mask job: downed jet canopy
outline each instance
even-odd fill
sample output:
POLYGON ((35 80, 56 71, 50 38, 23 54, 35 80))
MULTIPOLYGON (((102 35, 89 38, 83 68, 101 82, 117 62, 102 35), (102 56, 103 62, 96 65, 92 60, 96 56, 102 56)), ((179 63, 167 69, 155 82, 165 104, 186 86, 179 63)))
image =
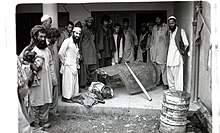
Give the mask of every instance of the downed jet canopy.
MULTIPOLYGON (((113 77, 119 75, 120 78, 125 86, 127 90, 130 94, 134 94, 142 92, 141 88, 139 86, 132 75, 129 71, 125 64, 119 64, 117 65, 99 68, 95 71, 99 74, 102 75, 106 78, 107 78, 107 76, 113 77)), ((128 63, 128 64, 134 73, 143 85, 146 90, 147 91, 152 90, 152 88, 156 86, 159 82, 160 80, 160 76, 158 73, 158 69, 156 69, 156 66, 152 63, 148 63, 138 62, 136 63, 128 63)), ((108 80, 105 81, 109 82, 108 80)))

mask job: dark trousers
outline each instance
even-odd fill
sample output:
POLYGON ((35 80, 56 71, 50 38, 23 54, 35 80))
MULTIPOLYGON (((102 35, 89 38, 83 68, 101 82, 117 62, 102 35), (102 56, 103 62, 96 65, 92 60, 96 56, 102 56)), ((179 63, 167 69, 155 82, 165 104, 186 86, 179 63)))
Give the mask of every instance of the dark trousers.
POLYGON ((82 63, 80 63, 79 77, 79 81, 80 87, 84 87, 91 84, 91 82, 94 82, 98 80, 97 75, 98 74, 94 71, 97 69, 97 64, 89 64, 89 65, 82 63))
POLYGON ((51 104, 47 103, 41 106, 31 106, 33 121, 34 123, 38 124, 42 123, 43 124, 48 122, 49 114, 50 105, 51 104))
POLYGON ((102 67, 111 66, 112 58, 110 57, 106 58, 99 59, 99 67, 101 68, 102 67))

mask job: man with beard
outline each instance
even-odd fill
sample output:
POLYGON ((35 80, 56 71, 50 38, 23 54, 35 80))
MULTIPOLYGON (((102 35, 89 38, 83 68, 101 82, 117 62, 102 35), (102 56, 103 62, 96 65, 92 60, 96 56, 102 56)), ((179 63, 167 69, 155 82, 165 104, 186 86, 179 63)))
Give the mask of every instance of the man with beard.
POLYGON ((50 112, 50 113, 54 115, 58 115, 57 112, 58 95, 58 89, 60 88, 59 84, 60 85, 59 81, 60 81, 59 65, 59 61, 57 45, 56 41, 57 41, 60 36, 60 33, 58 29, 56 28, 50 28, 47 32, 46 38, 46 42, 50 51, 51 51, 52 58, 54 62, 55 66, 55 69, 57 80, 58 81, 56 86, 54 86, 53 91, 53 101, 51 105, 50 112))
POLYGON ((139 46, 138 45, 138 40, 136 35, 134 31, 134 30, 129 27, 130 20, 127 18, 123 18, 122 20, 123 26, 123 30, 122 28, 125 38, 125 43, 123 55, 122 60, 122 62, 134 62, 134 55, 135 49, 134 51, 135 47, 139 46))
POLYGON ((139 38, 139 43, 137 53, 137 57, 136 61, 146 62, 146 55, 147 57, 146 53, 146 49, 148 36, 147 29, 147 25, 146 23, 142 23, 141 26, 141 32, 139 38))
POLYGON ((170 32, 169 33, 170 37, 167 59, 167 76, 169 88, 170 89, 183 91, 183 70, 184 58, 186 55, 188 51, 189 45, 184 29, 182 29, 176 25, 177 23, 177 21, 175 17, 174 16, 170 16, 168 19, 169 28, 170 32))
MULTIPOLYGON (((43 26, 39 25, 37 25, 31 30, 35 31, 33 33, 33 40, 34 46, 31 52, 35 52, 38 56, 45 58, 41 69, 38 73, 38 75, 40 78, 40 85, 38 86, 34 86, 30 87, 30 93, 29 97, 31 109, 32 117, 33 117, 33 121, 30 125, 36 128, 40 126, 44 128, 49 128, 51 125, 48 121, 50 105, 52 102, 52 97, 53 97, 52 93, 53 87, 57 84, 55 71, 54 70, 54 64, 52 58, 51 52, 50 51, 47 47, 46 40, 46 31, 43 26)), ((35 69, 34 65, 31 69, 35 69)))
POLYGON ((58 48, 59 50, 64 40, 72 36, 72 32, 74 27, 74 25, 72 21, 68 21, 65 26, 65 30, 62 32, 60 37, 59 38, 57 44, 58 42, 58 48))
MULTIPOLYGON (((163 23, 161 17, 156 17, 156 24, 153 28, 152 34, 153 38, 152 47, 152 61, 157 67, 159 74, 160 75, 161 75, 164 86, 164 89, 167 89, 168 87, 167 79, 166 64, 167 59, 168 45, 168 28, 167 24, 163 23)), ((157 84, 160 85, 160 83, 157 84)))
POLYGON ((60 71, 60 72, 63 76, 62 81, 62 101, 65 102, 69 102, 69 103, 73 102, 72 99, 74 97, 79 95, 78 73, 78 69, 80 68, 79 63, 79 57, 80 59, 79 51, 79 46, 78 48, 81 32, 81 28, 77 27, 76 26, 73 30, 73 35, 71 38, 67 38, 63 43, 58 53, 60 60, 62 64, 60 71))
POLYGON ((115 50, 115 48, 113 36, 112 31, 109 26, 110 21, 110 17, 105 15, 104 15, 101 20, 102 26, 97 29, 96 36, 96 47, 98 51, 99 61, 99 67, 103 67, 110 66, 111 64, 112 58, 114 54, 115 50))
POLYGON ((82 31, 81 37, 80 40, 80 51, 82 56, 82 60, 80 60, 80 87, 85 88, 86 86, 91 84, 91 82, 96 81, 97 81, 97 75, 95 72, 98 66, 97 65, 98 60, 97 57, 97 50, 95 44, 95 34, 93 28, 92 29, 94 19, 91 17, 89 17, 85 19, 86 24, 83 26, 82 31))

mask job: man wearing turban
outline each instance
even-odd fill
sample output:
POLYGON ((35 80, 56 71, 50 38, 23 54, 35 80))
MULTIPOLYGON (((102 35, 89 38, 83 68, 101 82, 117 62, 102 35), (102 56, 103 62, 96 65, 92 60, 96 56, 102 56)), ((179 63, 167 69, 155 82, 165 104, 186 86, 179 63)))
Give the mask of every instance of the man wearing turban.
POLYGON ((53 93, 52 92, 53 88, 57 83, 56 75, 55 72, 54 68, 54 64, 51 53, 47 46, 46 41, 46 31, 43 26, 39 25, 36 25, 31 31, 31 35, 33 39, 33 49, 30 50, 30 52, 34 52, 39 56, 43 58, 44 60, 41 70, 38 73, 39 78, 40 76, 39 86, 31 86, 30 89, 29 99, 31 108, 31 116, 33 120, 32 124, 30 125, 36 128, 40 126, 44 128, 49 128, 51 125, 48 121, 50 105, 52 102, 53 93))

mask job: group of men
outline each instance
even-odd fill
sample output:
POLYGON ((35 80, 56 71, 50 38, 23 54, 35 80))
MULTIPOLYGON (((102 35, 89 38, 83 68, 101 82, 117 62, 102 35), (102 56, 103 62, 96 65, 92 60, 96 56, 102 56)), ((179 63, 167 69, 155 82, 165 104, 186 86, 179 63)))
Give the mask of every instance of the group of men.
POLYGON ((172 16, 170 16, 167 21, 169 23, 167 24, 163 22, 161 17, 156 17, 156 21, 155 19, 156 24, 154 26, 150 25, 146 29, 146 25, 145 23, 141 24, 141 32, 139 41, 139 45, 137 55, 137 60, 143 61, 146 62, 152 62, 156 67, 158 72, 161 77, 161 81, 156 84, 161 86, 161 82, 164 86, 164 89, 178 90, 183 91, 183 65, 189 49, 189 45, 184 29, 179 28, 177 25, 177 21, 176 17, 172 16))
MULTIPOLYGON (((102 26, 95 29, 93 25, 94 19, 91 17, 86 18, 84 26, 80 21, 74 23, 70 21, 66 23, 65 30, 61 33, 55 28, 51 28, 52 18, 45 14, 41 19, 42 24, 34 26, 31 30, 31 40, 29 45, 22 52, 18 58, 23 66, 23 69, 31 71, 31 78, 27 79, 28 88, 29 88, 27 100, 29 105, 29 110, 26 116, 31 126, 38 128, 38 127, 49 128, 51 125, 48 120, 50 110, 52 110, 56 107, 58 100, 58 93, 59 71, 62 75, 62 101, 70 103, 73 102, 73 98, 80 94, 80 88, 86 88, 94 81, 103 80, 95 72, 96 68, 119 64, 125 62, 135 62, 135 47, 138 47, 137 57, 136 60, 147 62, 152 62, 157 66, 159 74, 161 74, 163 83, 166 87, 168 85, 170 89, 183 90, 183 65, 186 48, 189 45, 184 30, 177 27, 176 17, 172 16, 168 18, 168 25, 162 22, 160 17, 156 17, 156 26, 151 23, 145 24, 146 23, 141 24, 141 32, 139 39, 132 28, 129 26, 130 20, 127 18, 123 18, 121 26, 118 22, 112 25, 111 17, 104 15, 101 20, 102 26)), ((18 83, 18 88, 20 88, 18 83)))

